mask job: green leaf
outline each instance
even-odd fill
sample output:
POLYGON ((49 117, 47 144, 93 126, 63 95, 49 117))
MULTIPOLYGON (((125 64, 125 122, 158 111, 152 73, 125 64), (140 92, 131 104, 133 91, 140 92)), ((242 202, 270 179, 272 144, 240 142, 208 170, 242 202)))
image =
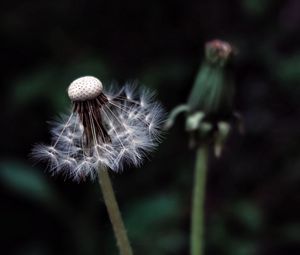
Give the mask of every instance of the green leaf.
POLYGON ((245 0, 241 1, 242 6, 247 14, 255 17, 259 16, 263 16, 264 14, 267 10, 272 2, 273 1, 267 0, 245 0))
POLYGON ((20 162, 4 162, 0 164, 0 181, 3 185, 22 196, 31 199, 37 200, 48 204, 52 204, 56 202, 54 191, 48 183, 43 175, 37 171, 20 162))
POLYGON ((248 201, 239 201, 234 207, 234 212, 236 216, 240 221, 247 229, 249 231, 255 232, 259 230, 262 225, 263 222, 262 213, 260 209, 255 203, 248 201))
POLYGON ((184 242, 184 235, 178 231, 178 226, 176 226, 181 209, 180 208, 180 204, 178 198, 173 194, 159 194, 153 197, 144 198, 131 206, 125 215, 125 222, 128 228, 128 232, 131 239, 136 241, 133 242, 140 245, 136 249, 139 254, 147 254, 152 255, 169 254, 170 252, 174 252, 181 248, 184 242), (157 233, 160 233, 160 237, 157 239, 157 233))
MULTIPOLYGON (((297 83, 299 83, 300 81, 300 74, 299 70, 300 62, 300 55, 295 55, 288 58, 282 58, 279 62, 278 60, 277 70, 276 74, 277 74, 279 79, 285 87, 287 82, 292 83, 292 82, 297 83)), ((298 89, 298 86, 297 86, 293 89, 298 89)))

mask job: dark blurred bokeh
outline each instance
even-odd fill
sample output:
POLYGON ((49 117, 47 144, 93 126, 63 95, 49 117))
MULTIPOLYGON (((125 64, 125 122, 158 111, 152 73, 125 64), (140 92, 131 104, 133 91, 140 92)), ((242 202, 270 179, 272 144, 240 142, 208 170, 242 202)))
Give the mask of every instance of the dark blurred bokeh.
MULTIPOLYGON (((279 1, 270 0, 150 1, 73 1, 67 0, 35 1, 12 1, 1 2, 0 14, 1 40, 1 151, 0 172, 1 194, 1 254, 32 255, 68 254, 76 255, 117 254, 113 234, 97 183, 88 182, 77 184, 60 176, 52 177, 44 171, 45 165, 34 166, 28 155, 34 142, 49 142, 47 121, 68 109, 70 103, 65 92, 68 85, 72 80, 83 75, 93 75, 100 78, 106 85, 114 81, 120 83, 135 79, 158 92, 158 97, 168 110, 186 101, 198 68, 203 59, 203 48, 206 41, 217 38, 231 42, 238 50, 233 69, 237 91, 235 101, 236 107, 244 117, 246 132, 243 136, 233 131, 225 147, 224 155, 218 160, 211 157, 207 188, 206 211, 206 254, 231 255, 252 255, 299 254, 300 224, 299 216, 300 178, 300 159, 299 155, 300 137, 299 104, 300 64, 300 2, 296 0, 279 1)), ((188 254, 191 186, 193 175, 194 152, 189 149, 183 121, 179 119, 175 127, 166 136, 161 146, 140 169, 130 169, 112 176, 116 192, 132 244, 137 254, 149 255, 176 254, 188 254)))

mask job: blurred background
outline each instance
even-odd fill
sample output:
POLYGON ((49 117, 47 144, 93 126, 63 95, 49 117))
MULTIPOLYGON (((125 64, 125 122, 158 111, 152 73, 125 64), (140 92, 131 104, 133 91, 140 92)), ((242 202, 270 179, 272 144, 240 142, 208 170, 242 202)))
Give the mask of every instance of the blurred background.
MULTIPOLYGON (((0 13, 1 45, 1 145, 0 168, 1 254, 32 255, 70 254, 75 255, 114 254, 118 253, 108 217, 97 182, 74 183, 61 176, 52 177, 46 172, 44 164, 34 165, 28 155, 34 143, 50 141, 47 121, 66 111, 71 106, 65 90, 70 82, 83 75, 93 75, 100 78, 106 86, 115 81, 121 84, 128 80, 135 80, 157 91, 159 99, 168 111, 186 100, 203 57, 205 41, 217 38, 228 41, 238 49, 233 70, 236 87, 235 107, 244 117, 246 132, 243 136, 234 131, 226 143, 223 156, 217 160, 211 156, 207 182, 206 213, 206 254, 231 255, 251 255, 300 254, 300 221, 299 217, 300 179, 300 161, 299 152, 300 138, 299 103, 300 63, 300 2, 296 0, 279 1, 274 0, 146 1, 82 1, 59 0, 45 1, 30 0, 22 1, 11 0, 1 3, 0 13)), ((160 147, 140 169, 127 169, 122 173, 112 175, 114 186, 135 253, 145 255, 188 254, 191 201, 191 186, 193 179, 194 151, 188 148, 188 138, 184 130, 184 119, 179 118, 175 126, 166 136, 160 147)))

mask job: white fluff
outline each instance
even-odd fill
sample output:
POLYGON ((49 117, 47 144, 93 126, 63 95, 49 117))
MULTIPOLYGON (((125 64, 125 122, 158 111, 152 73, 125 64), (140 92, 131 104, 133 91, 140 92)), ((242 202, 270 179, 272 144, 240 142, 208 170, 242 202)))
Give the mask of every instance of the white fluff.
POLYGON ((49 168, 52 173, 62 172, 71 178, 79 181, 87 178, 85 177, 95 178, 99 168, 105 167, 117 172, 122 170, 125 165, 130 165, 139 166, 145 157, 146 153, 154 149, 158 144, 161 133, 161 127, 164 117, 164 112, 160 104, 153 101, 154 94, 146 90, 137 91, 134 87, 126 85, 122 90, 104 92, 109 101, 101 107, 101 115, 103 124, 111 139, 111 142, 98 142, 102 139, 94 139, 94 143, 92 147, 88 148, 85 144, 85 136, 83 126, 77 113, 71 112, 56 122, 52 123, 53 127, 51 131, 53 142, 51 146, 39 145, 33 149, 33 157, 39 160, 47 160, 49 164, 49 168))

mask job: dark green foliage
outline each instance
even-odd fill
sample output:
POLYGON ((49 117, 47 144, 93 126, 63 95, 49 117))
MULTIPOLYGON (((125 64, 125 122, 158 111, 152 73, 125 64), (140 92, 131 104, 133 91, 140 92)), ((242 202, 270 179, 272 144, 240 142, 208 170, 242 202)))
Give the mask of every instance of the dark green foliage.
MULTIPOLYGON (((1 23, 1 130, 0 194, 1 204, 1 254, 26 255, 51 255, 70 254, 74 255, 117 254, 113 235, 98 186, 90 182, 78 184, 65 180, 60 176, 52 177, 45 171, 46 165, 42 164, 33 167, 28 155, 33 144, 50 140, 46 122, 70 107, 65 89, 73 79, 83 75, 93 75, 99 77, 105 85, 115 81, 122 83, 127 80, 137 79, 148 87, 157 89, 159 98, 168 110, 187 100, 200 64, 204 59, 203 48, 206 42, 216 38, 228 41, 238 49, 232 69, 236 90, 234 108, 243 114, 246 131, 243 137, 233 130, 223 149, 223 156, 217 160, 211 157, 206 194, 206 255, 257 255, 298 254, 300 216, 299 205, 300 158, 299 151, 300 140, 299 67, 299 1, 250 1, 217 0, 203 1, 46 1, 8 1, 2 4, 0 11, 1 23)), ((188 148, 183 119, 179 119, 159 149, 141 169, 127 169, 122 173, 113 175, 112 179, 133 247, 137 254, 148 255, 172 254, 188 255, 191 195, 194 155, 188 148)))

